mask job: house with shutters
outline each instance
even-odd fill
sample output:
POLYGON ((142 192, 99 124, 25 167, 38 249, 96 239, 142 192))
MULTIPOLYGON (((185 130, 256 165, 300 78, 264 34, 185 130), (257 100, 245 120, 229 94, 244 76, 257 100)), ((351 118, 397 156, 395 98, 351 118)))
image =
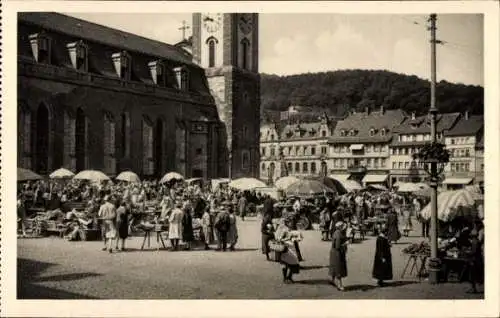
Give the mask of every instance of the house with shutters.
POLYGON ((392 110, 385 110, 383 106, 378 110, 373 110, 367 109, 363 112, 353 112, 344 119, 339 121, 336 126, 332 137, 328 139, 330 164, 328 167, 329 175, 338 180, 354 180, 359 182, 363 185, 376 184, 388 186, 389 168, 390 155, 389 148, 395 129, 404 122, 406 117, 403 111, 398 109, 392 110))

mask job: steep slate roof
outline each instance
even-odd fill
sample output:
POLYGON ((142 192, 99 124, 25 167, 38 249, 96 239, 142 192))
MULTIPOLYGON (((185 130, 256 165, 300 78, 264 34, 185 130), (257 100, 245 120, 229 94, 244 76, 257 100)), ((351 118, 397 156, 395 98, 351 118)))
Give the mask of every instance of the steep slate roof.
POLYGON ((184 52, 181 48, 154 40, 139 36, 134 34, 104 26, 58 13, 52 12, 23 12, 18 14, 19 21, 40 26, 44 29, 50 30, 90 41, 91 42, 96 42, 129 51, 133 51, 148 55, 173 61, 192 66, 198 67, 191 60, 190 56, 184 52))
POLYGON ((470 116, 467 120, 463 116, 457 123, 450 131, 445 134, 445 136, 461 136, 476 135, 484 126, 484 116, 474 115, 476 116, 470 116))
POLYGON ((378 142, 385 142, 390 141, 394 128, 401 124, 405 119, 405 115, 403 111, 399 109, 395 110, 373 111, 369 113, 363 112, 351 114, 343 120, 339 121, 336 126, 334 132, 334 136, 328 140, 332 143, 355 143, 378 142), (357 130, 357 134, 353 136, 348 135, 351 129, 357 130), (382 136, 380 132, 382 128, 386 128, 386 135, 382 136), (375 128, 375 135, 370 136, 370 130, 375 128), (347 134, 346 136, 341 136, 341 130, 345 130, 347 134))
MULTIPOLYGON (((414 119, 410 119, 406 121, 398 127, 396 128, 394 132, 400 134, 430 133, 430 122, 427 115, 419 116, 414 119)), ((443 114, 437 114, 437 123, 436 130, 438 133, 447 131, 453 128, 457 121, 461 117, 460 113, 447 113, 443 114)))

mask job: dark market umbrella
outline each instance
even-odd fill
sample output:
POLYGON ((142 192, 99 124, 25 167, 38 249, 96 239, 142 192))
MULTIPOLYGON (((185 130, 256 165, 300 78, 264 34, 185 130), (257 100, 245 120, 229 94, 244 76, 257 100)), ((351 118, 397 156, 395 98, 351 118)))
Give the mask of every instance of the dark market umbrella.
POLYGON ((17 168, 17 180, 20 181, 39 180, 43 179, 43 177, 28 169, 21 168, 17 168))
POLYGON ((340 195, 346 194, 348 192, 346 188, 343 186, 341 182, 332 178, 323 176, 309 176, 304 178, 307 180, 315 180, 320 182, 327 186, 329 188, 335 191, 340 195))

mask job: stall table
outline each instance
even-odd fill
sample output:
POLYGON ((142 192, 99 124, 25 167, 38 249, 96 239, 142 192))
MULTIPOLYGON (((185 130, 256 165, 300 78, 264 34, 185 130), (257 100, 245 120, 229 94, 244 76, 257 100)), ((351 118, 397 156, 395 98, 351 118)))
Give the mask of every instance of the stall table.
POLYGON ((411 254, 405 254, 408 255, 408 259, 400 278, 404 278, 407 273, 407 269, 410 267, 409 275, 413 274, 416 269, 416 274, 420 281, 425 276, 427 272, 426 269, 426 262, 429 255, 425 254, 417 253, 413 253, 411 254))

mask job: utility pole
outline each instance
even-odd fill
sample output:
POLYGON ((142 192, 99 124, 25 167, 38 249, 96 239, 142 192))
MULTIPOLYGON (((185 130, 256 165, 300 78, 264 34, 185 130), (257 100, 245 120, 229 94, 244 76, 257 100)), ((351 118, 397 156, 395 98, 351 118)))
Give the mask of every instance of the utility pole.
MULTIPOLYGON (((429 260, 429 282, 436 285, 439 281, 439 272, 441 267, 441 263, 438 257, 438 246, 437 242, 438 238, 437 207, 437 192, 438 180, 437 161, 435 160, 431 162, 430 185, 432 190, 431 195, 431 222, 430 226, 431 242, 431 256, 429 260)), ((436 133, 436 119, 438 110, 436 106, 436 43, 438 42, 436 39, 436 14, 432 14, 430 15, 431 49, 431 103, 429 112, 431 121, 431 143, 435 144, 437 142, 436 133)))

